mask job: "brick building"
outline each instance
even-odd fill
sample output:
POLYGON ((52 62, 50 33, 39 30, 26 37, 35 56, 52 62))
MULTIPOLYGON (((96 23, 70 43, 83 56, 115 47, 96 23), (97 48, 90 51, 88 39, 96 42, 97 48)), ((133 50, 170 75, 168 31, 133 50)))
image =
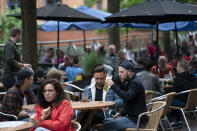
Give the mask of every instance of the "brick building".
MULTIPOLYGON (((2 12, 6 13, 6 7, 9 7, 7 8, 12 9, 15 5, 20 6, 20 0, 0 0, 0 12, 2 12)), ((85 5, 85 0, 61 0, 62 2, 63 3, 71 7, 78 7, 82 5, 85 5)), ((57 0, 35 0, 37 1, 36 5, 37 3, 37 8, 44 6, 51 3, 56 3, 57 0)), ((106 9, 107 7, 107 0, 102 0, 102 2, 93 6, 93 8, 98 9, 106 9)))

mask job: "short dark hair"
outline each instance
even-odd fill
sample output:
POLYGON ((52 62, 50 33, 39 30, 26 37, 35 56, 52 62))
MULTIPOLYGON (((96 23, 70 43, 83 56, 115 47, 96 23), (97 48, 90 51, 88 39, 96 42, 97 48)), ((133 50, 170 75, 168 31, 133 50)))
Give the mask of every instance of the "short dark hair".
POLYGON ((99 73, 103 72, 105 75, 106 71, 103 65, 102 64, 98 64, 94 67, 93 74, 98 73, 99 73))
POLYGON ((41 69, 37 69, 36 71, 35 69, 34 77, 34 81, 37 81, 39 76, 40 79, 42 77, 46 77, 47 72, 45 70, 41 69))
POLYGON ((153 63, 151 59, 144 59, 143 62, 143 66, 144 70, 149 71, 150 71, 150 70, 153 65, 153 63))
POLYGON ((17 37, 15 36, 19 33, 20 35, 21 31, 20 28, 16 27, 12 27, 14 28, 11 28, 10 33, 10 37, 17 37))
POLYGON ((65 98, 66 100, 66 96, 64 91, 59 82, 55 79, 51 79, 53 78, 46 80, 41 86, 38 93, 38 104, 43 108, 48 108, 46 107, 51 106, 52 103, 47 102, 44 97, 43 93, 44 91, 44 87, 48 84, 52 84, 54 86, 54 90, 55 89, 57 94, 54 101, 56 107, 58 107, 65 98))
POLYGON ((78 64, 79 62, 78 56, 73 56, 73 62, 74 64, 78 64))

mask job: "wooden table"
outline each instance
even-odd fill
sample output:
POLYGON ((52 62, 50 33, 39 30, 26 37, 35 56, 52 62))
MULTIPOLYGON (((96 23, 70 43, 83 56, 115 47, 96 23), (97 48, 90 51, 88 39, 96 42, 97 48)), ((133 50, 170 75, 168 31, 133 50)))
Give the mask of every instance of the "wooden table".
MULTIPOLYGON (((97 101, 83 102, 77 101, 79 102, 71 101, 72 108, 75 110, 81 110, 81 112, 77 118, 77 121, 80 123, 82 120, 86 112, 86 111, 90 111, 90 113, 86 121, 85 122, 84 126, 82 127, 82 131, 85 131, 89 125, 94 116, 94 115, 96 111, 96 110, 103 109, 104 109, 111 106, 115 105, 115 103, 114 102, 104 101, 106 102, 101 101, 97 101)), ((22 109, 27 110, 33 110, 35 106, 35 104, 31 104, 33 105, 27 105, 22 107, 22 109)))
POLYGON ((116 103, 107 101, 104 102, 102 101, 91 101, 89 102, 71 102, 72 106, 73 109, 76 110, 81 110, 81 112, 77 118, 77 120, 79 123, 83 120, 84 114, 85 116, 86 111, 90 111, 90 115, 89 113, 88 117, 85 122, 84 126, 82 127, 82 131, 85 131, 86 130, 90 123, 93 118, 96 111, 97 110, 106 108, 114 105, 116 103))
POLYGON ((27 131, 31 128, 33 127, 33 123, 31 122, 17 121, 7 121, 3 122, 0 122, 0 126, 1 124, 0 131, 26 131, 27 129, 27 131), (10 125, 13 125, 11 127, 7 127, 10 125), (5 127, 1 128, 3 125, 5 127))

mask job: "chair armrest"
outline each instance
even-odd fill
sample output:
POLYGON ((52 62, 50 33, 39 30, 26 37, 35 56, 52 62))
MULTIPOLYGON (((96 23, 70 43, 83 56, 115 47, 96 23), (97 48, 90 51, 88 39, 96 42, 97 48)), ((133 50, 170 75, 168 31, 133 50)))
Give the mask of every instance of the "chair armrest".
POLYGON ((68 93, 72 95, 73 95, 73 92, 65 90, 63 91, 67 93, 68 93))
POLYGON ((183 91, 175 94, 175 96, 187 93, 191 91, 192 90, 185 90, 187 91, 183 91))
POLYGON ((65 84, 75 88, 81 91, 83 91, 85 90, 81 88, 68 82, 63 83, 61 84, 65 84))

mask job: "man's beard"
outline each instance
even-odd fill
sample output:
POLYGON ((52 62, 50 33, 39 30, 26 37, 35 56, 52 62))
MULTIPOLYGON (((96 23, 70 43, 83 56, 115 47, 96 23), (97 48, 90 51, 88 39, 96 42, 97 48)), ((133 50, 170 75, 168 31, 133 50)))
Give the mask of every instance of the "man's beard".
POLYGON ((127 75, 124 79, 120 79, 121 83, 125 83, 129 81, 130 79, 130 77, 127 73, 127 75))
POLYGON ((104 87, 104 84, 96 84, 95 86, 101 89, 104 87))

